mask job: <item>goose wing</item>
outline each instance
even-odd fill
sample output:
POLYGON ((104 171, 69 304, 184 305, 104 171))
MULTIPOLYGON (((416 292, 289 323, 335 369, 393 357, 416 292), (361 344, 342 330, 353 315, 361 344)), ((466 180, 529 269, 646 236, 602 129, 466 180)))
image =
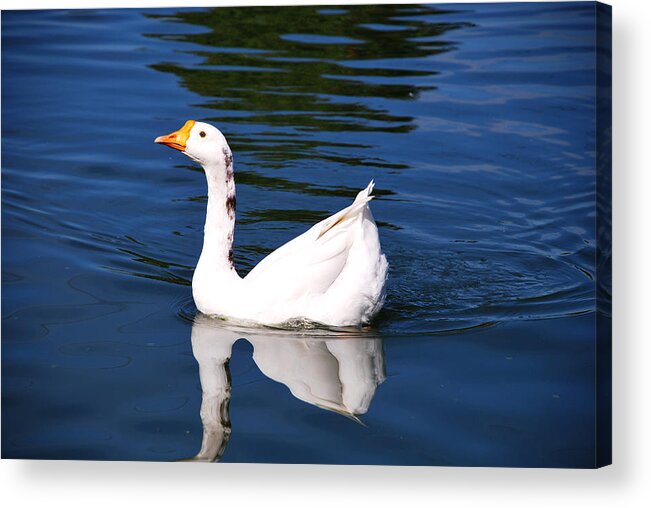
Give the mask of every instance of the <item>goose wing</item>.
POLYGON ((354 241, 368 202, 372 199, 373 181, 365 189, 360 191, 352 204, 317 224, 304 233, 285 244, 267 256, 246 276, 245 280, 261 288, 271 289, 277 298, 295 298, 309 294, 322 294, 330 287, 340 274, 345 266, 349 251, 354 241))

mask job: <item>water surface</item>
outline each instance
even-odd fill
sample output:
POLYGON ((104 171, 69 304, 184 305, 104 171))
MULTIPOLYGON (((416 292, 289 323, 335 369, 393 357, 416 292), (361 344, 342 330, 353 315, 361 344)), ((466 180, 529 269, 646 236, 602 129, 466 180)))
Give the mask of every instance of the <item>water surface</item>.
POLYGON ((211 434, 210 457, 225 462, 257 462, 590 467, 594 462, 595 194, 595 12, 593 3, 391 6, 387 5, 343 7, 5 11, 2 20, 2 455, 13 458, 134 460, 174 460, 194 457, 211 434), (238 202, 235 248, 236 267, 244 275, 266 254, 350 202, 373 177, 377 184, 373 209, 390 267, 387 303, 372 329, 342 338, 276 330, 270 338, 196 321, 189 283, 201 246, 206 190, 202 171, 180 155, 152 144, 153 137, 177 129, 189 118, 214 123, 224 132, 234 152, 238 202), (201 412, 202 392, 215 410, 201 412))

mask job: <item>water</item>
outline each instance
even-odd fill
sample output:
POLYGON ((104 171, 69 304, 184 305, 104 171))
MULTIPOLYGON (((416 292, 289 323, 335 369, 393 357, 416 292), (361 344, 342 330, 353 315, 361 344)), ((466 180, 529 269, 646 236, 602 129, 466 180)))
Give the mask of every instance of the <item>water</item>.
POLYGON ((594 4, 530 4, 120 10, 2 12, 2 455, 10 458, 137 460, 174 460, 195 457, 204 441, 204 456, 227 462, 257 462, 588 467, 594 464, 595 274, 594 4), (237 270, 245 274, 267 253, 345 205, 374 177, 378 185, 373 207, 390 267, 387 303, 372 329, 341 338, 325 332, 240 331, 195 317, 189 284, 201 247, 206 191, 203 175, 187 158, 152 143, 154 137, 178 128, 188 118, 212 122, 225 133, 234 152, 238 201, 235 253, 237 270), (363 424, 341 414, 343 399, 356 409, 363 424), (200 419, 203 385, 205 411, 200 419))

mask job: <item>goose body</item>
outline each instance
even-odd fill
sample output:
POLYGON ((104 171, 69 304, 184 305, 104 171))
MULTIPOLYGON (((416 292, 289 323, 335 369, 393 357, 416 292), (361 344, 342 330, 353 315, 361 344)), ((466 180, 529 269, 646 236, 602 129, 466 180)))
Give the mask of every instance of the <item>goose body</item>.
POLYGON ((333 326, 356 326, 369 323, 383 305, 388 264, 381 250, 378 231, 368 203, 372 198, 373 182, 360 192, 352 204, 313 226, 309 230, 283 245, 263 259, 243 278, 234 269, 232 248, 235 218, 235 189, 232 153, 222 133, 212 125, 190 120, 180 130, 154 140, 181 151, 203 166, 208 185, 208 200, 203 247, 192 281, 193 297, 198 310, 207 315, 215 315, 240 321, 271 325, 281 325, 294 320, 306 320, 333 326))

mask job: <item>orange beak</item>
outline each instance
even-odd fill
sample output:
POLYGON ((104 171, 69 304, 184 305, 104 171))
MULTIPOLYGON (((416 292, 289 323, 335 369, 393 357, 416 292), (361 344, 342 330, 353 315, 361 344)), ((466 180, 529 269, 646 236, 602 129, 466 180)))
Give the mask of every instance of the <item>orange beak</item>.
POLYGON ((163 144, 180 151, 185 151, 187 141, 190 135, 190 132, 195 123, 195 120, 188 120, 181 129, 164 136, 160 136, 155 139, 155 143, 163 144))

